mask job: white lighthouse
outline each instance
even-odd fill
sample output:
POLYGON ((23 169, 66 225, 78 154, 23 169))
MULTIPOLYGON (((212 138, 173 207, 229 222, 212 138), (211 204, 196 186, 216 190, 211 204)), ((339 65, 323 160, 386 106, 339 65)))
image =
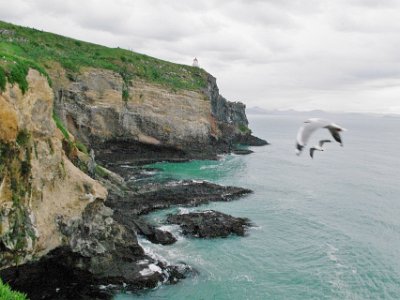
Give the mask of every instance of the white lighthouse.
POLYGON ((192 66, 195 67, 199 67, 199 64, 197 59, 196 56, 193 60, 192 66))

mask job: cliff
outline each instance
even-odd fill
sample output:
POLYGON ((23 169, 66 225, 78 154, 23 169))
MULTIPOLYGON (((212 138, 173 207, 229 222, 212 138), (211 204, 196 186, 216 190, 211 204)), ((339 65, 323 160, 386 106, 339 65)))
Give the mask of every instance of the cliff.
POLYGON ((129 101, 122 101, 120 96, 123 83, 123 79, 117 73, 102 69, 84 68, 76 77, 74 81, 60 80, 53 76, 53 87, 57 95, 55 105, 57 114, 63 119, 69 131, 85 144, 95 149, 97 158, 105 162, 116 161, 146 162, 160 160, 177 160, 195 158, 214 158, 218 152, 228 152, 239 137, 251 135, 245 113, 245 106, 241 103, 232 103, 227 101, 219 94, 214 78, 209 75, 207 90, 171 90, 169 87, 137 79, 129 87, 129 101))
POLYGON ((0 94, 0 236, 0 266, 5 267, 16 263, 22 263, 35 257, 39 257, 66 242, 61 233, 55 220, 62 219, 67 222, 80 217, 82 212, 91 199, 105 201, 107 194, 107 190, 97 182, 82 172, 71 163, 65 155, 62 146, 60 135, 52 119, 53 107, 53 93, 44 77, 34 70, 30 70, 26 78, 30 88, 24 95, 18 87, 7 84, 5 91, 0 94))
MULTIPOLYGON (((120 49, 112 49, 6 23, 0 21, 0 40, 4 49, 3 60, 12 61, 23 59, 25 63, 33 61, 36 68, 49 76, 55 96, 55 110, 70 132, 90 148, 94 148, 98 158, 103 161, 110 159, 110 153, 118 153, 119 160, 127 160, 141 162, 157 160, 174 160, 215 157, 217 153, 230 151, 236 142, 254 144, 245 114, 245 106, 241 103, 228 101, 220 95, 215 78, 200 68, 170 63, 140 54, 120 49)), ((26 85, 19 83, 20 87, 27 89, 26 85)))
POLYGON ((108 184, 109 189, 123 194, 123 185, 122 178, 102 168, 103 176, 110 179, 99 178, 102 182, 95 180, 82 171, 86 155, 78 150, 73 136, 68 133, 68 144, 64 133, 58 129, 53 119, 53 104, 54 94, 48 83, 48 79, 35 70, 29 68, 26 79, 29 88, 24 92, 17 86, 7 82, 0 95, 0 274, 3 280, 19 290, 27 291, 29 296, 43 298, 72 297, 79 299, 92 293, 91 286, 96 283, 96 294, 100 284, 131 284, 134 289, 156 286, 159 282, 176 281, 183 276, 176 270, 177 266, 170 266, 147 255, 139 244, 134 230, 116 221, 113 210, 104 204, 109 193, 103 184, 108 184), (55 287, 63 287, 63 292, 59 294, 55 287), (145 271, 153 268, 160 272, 145 271), (71 158, 80 168, 74 165, 71 158), (75 285, 80 282, 79 288, 75 285))
POLYGON ((221 96, 215 78, 202 69, 167 62, 118 48, 113 49, 6 23, 0 23, 0 275, 18 288, 43 295, 49 291, 50 298, 54 296, 54 286, 68 286, 64 292, 67 296, 75 286, 77 280, 84 289, 99 283, 130 284, 133 289, 157 286, 158 282, 175 282, 185 276, 186 266, 171 266, 147 255, 139 244, 136 234, 140 232, 155 242, 166 243, 174 242, 172 235, 147 224, 138 216, 149 211, 179 204, 196 205, 210 201, 227 201, 250 192, 244 189, 194 182, 161 186, 152 185, 141 188, 128 185, 121 176, 128 178, 133 175, 123 171, 118 175, 98 165, 98 161, 120 172, 118 165, 126 163, 139 164, 163 160, 178 161, 196 158, 216 158, 217 153, 226 153, 234 149, 236 143, 259 145, 267 143, 251 135, 243 103, 230 102, 221 96), (44 275, 49 277, 48 291, 41 286, 44 275), (65 278, 57 278, 60 273, 70 274, 65 278))

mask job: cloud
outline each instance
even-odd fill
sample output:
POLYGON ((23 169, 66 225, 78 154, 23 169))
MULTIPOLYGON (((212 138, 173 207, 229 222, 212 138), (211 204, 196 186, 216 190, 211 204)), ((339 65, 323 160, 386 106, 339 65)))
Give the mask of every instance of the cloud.
POLYGON ((249 106, 255 105, 268 108, 319 109, 365 111, 400 111, 396 102, 399 94, 400 72, 400 24, 398 20, 400 0, 337 0, 333 1, 315 0, 188 0, 184 1, 172 0, 114 0, 94 1, 14 0, 0 3, 0 18, 6 21, 49 31, 113 47, 118 46, 179 63, 190 64, 195 55, 199 60, 200 65, 217 77, 221 92, 229 99, 243 101, 249 106))

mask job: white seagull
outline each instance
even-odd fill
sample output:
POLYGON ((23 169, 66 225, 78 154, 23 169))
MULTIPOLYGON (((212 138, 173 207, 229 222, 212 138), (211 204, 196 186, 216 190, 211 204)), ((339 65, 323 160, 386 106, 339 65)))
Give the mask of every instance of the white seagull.
POLYGON ((303 126, 299 130, 297 134, 296 145, 296 153, 298 156, 306 145, 310 137, 313 132, 320 128, 324 128, 328 129, 335 140, 340 143, 342 147, 343 145, 339 132, 347 130, 336 124, 326 120, 318 118, 312 118, 305 121, 303 126))
POLYGON ((312 159, 313 157, 313 155, 315 150, 320 151, 324 151, 324 149, 322 147, 324 143, 329 143, 332 141, 330 140, 320 140, 318 145, 315 146, 310 148, 310 155, 312 159))

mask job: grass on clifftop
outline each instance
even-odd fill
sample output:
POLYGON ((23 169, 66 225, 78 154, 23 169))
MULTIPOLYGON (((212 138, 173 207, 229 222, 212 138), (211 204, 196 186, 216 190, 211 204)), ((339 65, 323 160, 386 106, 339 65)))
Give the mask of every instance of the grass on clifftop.
POLYGON ((196 90, 206 87, 207 81, 207 73, 202 69, 189 66, 176 64, 158 59, 145 55, 118 48, 111 48, 81 41, 51 33, 45 32, 0 21, 0 68, 0 89, 4 89, 5 76, 12 84, 15 74, 19 80, 13 81, 18 83, 23 91, 28 86, 21 78, 26 71, 26 67, 33 65, 35 69, 43 71, 48 68, 51 62, 59 62, 70 74, 78 73, 82 67, 91 67, 107 69, 119 73, 124 80, 124 84, 129 85, 131 80, 138 78, 151 82, 161 84, 176 89, 183 89, 196 90), (16 61, 18 66, 16 71, 10 62, 16 61))
POLYGON ((38 64, 28 59, 8 54, 2 52, 0 47, 0 92, 5 91, 7 81, 12 84, 17 84, 24 94, 28 89, 28 83, 26 77, 30 68, 38 70, 42 75, 46 76, 51 86, 51 81, 44 68, 38 64))
POLYGON ((1 279, 0 280, 0 299, 3 300, 26 300, 27 298, 25 294, 18 292, 12 291, 8 285, 4 284, 3 283, 1 279))

